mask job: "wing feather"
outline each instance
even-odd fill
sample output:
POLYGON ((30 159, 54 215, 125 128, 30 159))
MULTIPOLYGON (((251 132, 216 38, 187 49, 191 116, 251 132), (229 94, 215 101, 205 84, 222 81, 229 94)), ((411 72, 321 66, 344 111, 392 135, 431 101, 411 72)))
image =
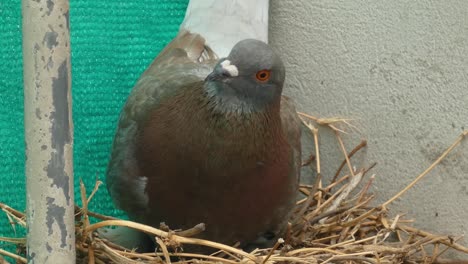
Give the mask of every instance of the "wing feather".
POLYGON ((288 142, 293 150, 293 160, 295 164, 294 168, 297 169, 292 172, 296 175, 298 182, 300 179, 300 170, 302 162, 301 153, 301 125, 302 123, 295 109, 293 101, 289 98, 285 96, 282 96, 281 104, 281 108, 280 112, 283 132, 288 142))
POLYGON ((193 34, 187 31, 181 31, 177 37, 163 49, 157 57, 142 75, 131 92, 122 110, 114 139, 111 155, 106 177, 108 189, 116 205, 127 212, 131 218, 143 214, 147 207, 148 198, 145 193, 146 181, 145 175, 141 175, 135 159, 135 140, 139 129, 138 124, 142 124, 142 120, 146 119, 151 109, 157 108, 160 102, 178 92, 181 87, 186 87, 191 83, 199 83, 209 74, 216 61, 216 56, 205 44, 204 38, 197 34, 193 34))

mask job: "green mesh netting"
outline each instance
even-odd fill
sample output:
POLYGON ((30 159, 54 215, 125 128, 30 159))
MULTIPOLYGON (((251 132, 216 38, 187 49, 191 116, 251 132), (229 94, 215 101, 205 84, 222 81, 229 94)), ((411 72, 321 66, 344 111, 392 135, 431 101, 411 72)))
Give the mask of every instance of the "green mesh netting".
MULTIPOLYGON (((129 92, 140 75, 162 48, 174 37, 183 18, 188 0, 70 0, 70 15, 72 62, 73 113, 75 133, 74 161, 75 189, 75 201, 79 200, 78 180, 82 178, 89 192, 93 188, 96 178, 103 181, 114 131, 120 110, 129 92)), ((24 148, 21 22, 21 5, 19 0, 0 0, 0 191, 0 201, 21 210, 25 209, 24 148)), ((105 186, 103 184, 91 204, 90 209, 101 213, 122 216, 119 212, 114 210, 105 186)), ((14 236, 13 230, 4 214, 0 212, 0 236, 14 236)))

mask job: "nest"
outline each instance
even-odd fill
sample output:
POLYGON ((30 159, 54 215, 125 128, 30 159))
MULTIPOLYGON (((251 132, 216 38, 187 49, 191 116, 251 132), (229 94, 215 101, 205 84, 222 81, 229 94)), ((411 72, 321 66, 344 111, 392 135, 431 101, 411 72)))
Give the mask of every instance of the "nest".
MULTIPOLYGON (((83 207, 76 207, 76 244, 78 263, 272 263, 281 262, 304 263, 468 263, 468 261, 444 259, 448 250, 468 254, 468 248, 456 243, 461 237, 438 235, 423 231, 411 226, 412 221, 399 214, 393 217, 389 216, 389 205, 425 176, 439 163, 468 135, 468 131, 463 132, 457 140, 428 168, 410 184, 385 203, 375 206, 371 205, 374 195, 368 192, 375 176, 368 173, 371 168, 353 169, 350 158, 367 144, 364 140, 350 152, 346 152, 337 124, 347 121, 340 119, 319 119, 300 113, 308 127, 313 131, 316 153, 304 165, 314 164, 317 173, 316 182, 312 185, 300 185, 300 191, 304 198, 297 202, 297 207, 284 238, 278 240, 272 248, 256 249, 250 252, 246 252, 233 246, 190 237, 203 231, 203 225, 196 226, 190 230, 176 231, 152 227, 91 212, 88 207, 101 182, 97 182, 90 196, 86 197, 85 185, 80 186, 83 207), (344 155, 344 159, 331 183, 324 186, 321 177, 320 158, 318 143, 318 130, 309 123, 311 119, 317 124, 327 126, 333 130, 344 155), (124 226, 142 231, 155 237, 157 248, 152 253, 139 253, 131 249, 126 249, 107 240, 99 235, 98 229, 112 226, 124 226), (184 246, 189 244, 209 247, 217 252, 207 255, 184 251, 184 246), (90 224, 90 217, 95 218, 98 222, 90 224)), ((18 250, 14 253, 0 249, 0 254, 12 258, 18 263, 26 263, 25 252, 25 238, 0 238, 3 241, 15 244, 18 250)), ((12 223, 25 227, 26 223, 24 214, 1 203, 0 206, 12 223)), ((9 263, 4 260, 0 257, 0 263, 9 263)))

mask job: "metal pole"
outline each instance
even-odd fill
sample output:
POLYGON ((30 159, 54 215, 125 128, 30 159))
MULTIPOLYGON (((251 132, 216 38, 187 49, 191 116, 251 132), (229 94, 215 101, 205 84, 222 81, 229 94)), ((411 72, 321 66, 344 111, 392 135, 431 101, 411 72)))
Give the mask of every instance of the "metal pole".
POLYGON ((73 184, 73 165, 72 161, 73 131, 71 107, 70 47, 69 24, 69 5, 68 0, 22 0, 23 30, 24 86, 24 105, 26 149, 26 165, 27 217, 28 230, 27 235, 27 253, 28 263, 75 263, 74 205, 73 184))

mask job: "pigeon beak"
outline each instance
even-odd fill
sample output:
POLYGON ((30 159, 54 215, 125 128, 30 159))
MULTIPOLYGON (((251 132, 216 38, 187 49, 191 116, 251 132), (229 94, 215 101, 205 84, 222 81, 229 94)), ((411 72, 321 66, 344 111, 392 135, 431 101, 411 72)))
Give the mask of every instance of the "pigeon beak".
POLYGON ((208 81, 224 80, 228 78, 237 77, 238 75, 238 70, 236 66, 232 64, 231 63, 228 59, 224 60, 218 64, 216 66, 212 73, 209 74, 206 79, 208 81))
POLYGON ((232 65, 230 60, 226 59, 219 64, 217 68, 220 67, 223 74, 223 75, 227 75, 230 77, 236 77, 240 74, 236 65, 233 64, 232 65))
POLYGON ((222 75, 218 74, 215 70, 212 72, 206 77, 205 81, 217 81, 222 79, 222 75))

